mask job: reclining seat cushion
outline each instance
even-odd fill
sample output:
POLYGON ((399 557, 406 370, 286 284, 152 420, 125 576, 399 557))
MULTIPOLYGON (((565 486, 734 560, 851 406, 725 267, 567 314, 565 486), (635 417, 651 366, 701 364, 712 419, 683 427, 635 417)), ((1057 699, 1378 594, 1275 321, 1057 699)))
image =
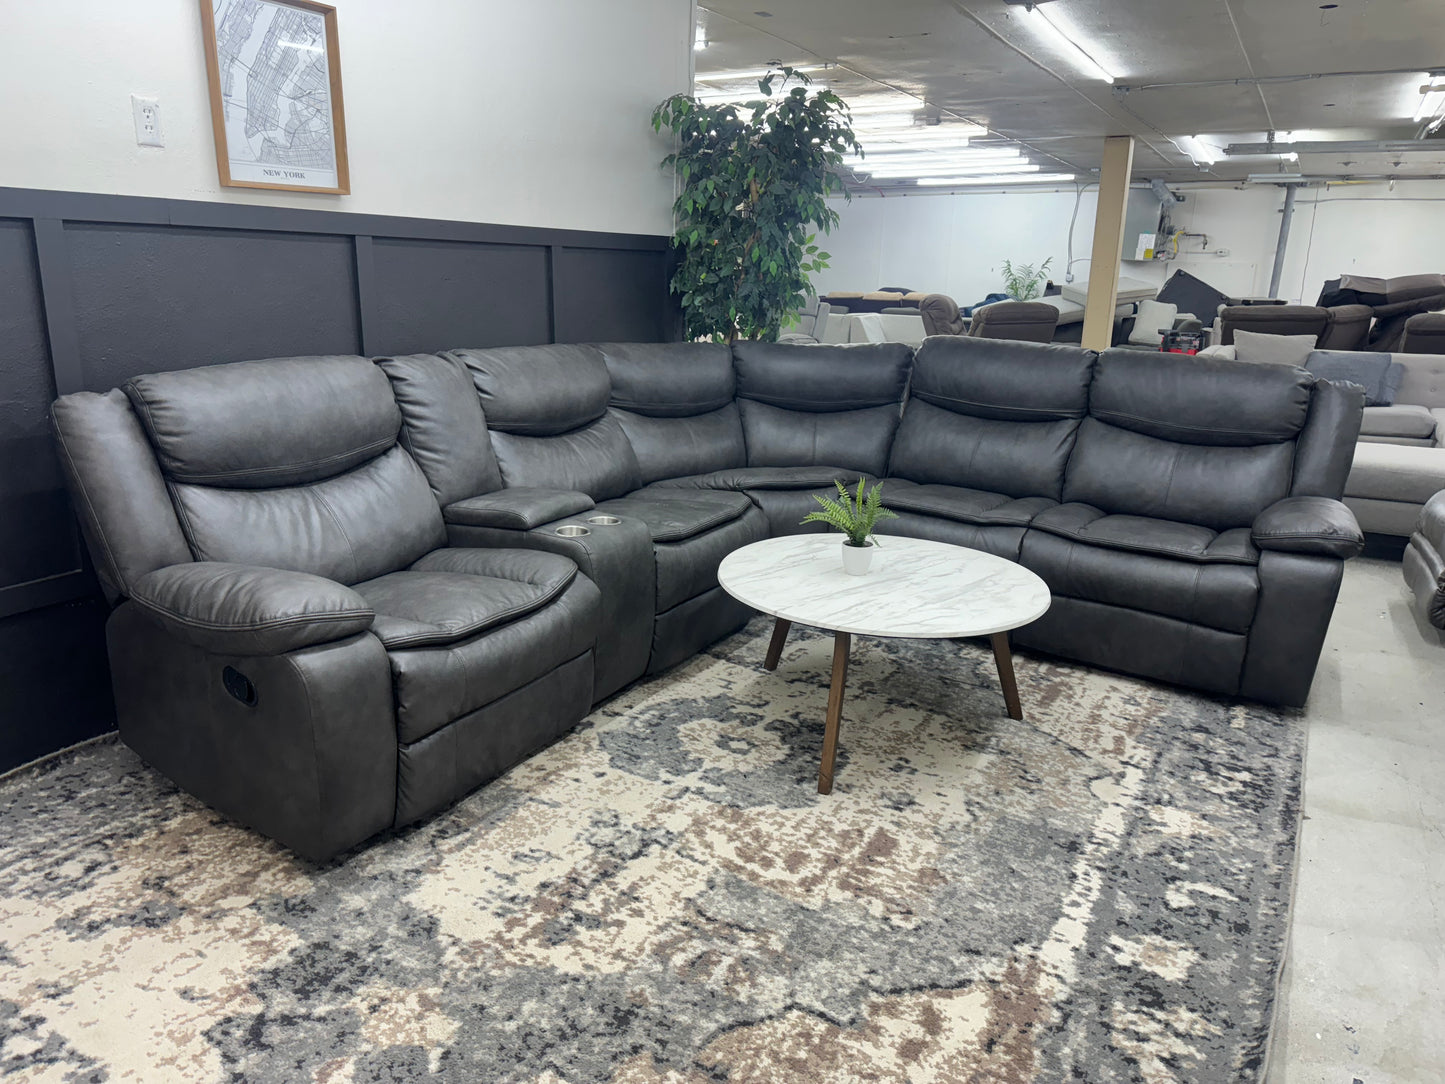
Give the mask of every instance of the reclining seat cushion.
POLYGON ((1252 541, 1250 527, 1240 527, 1218 532, 1202 526, 1133 515, 1107 515, 1099 509, 1083 504, 1072 503, 1058 505, 1040 512, 1029 525, 1034 529, 1091 545, 1124 550, 1191 562, 1258 565, 1259 553, 1252 541))
POLYGON ((660 488, 640 490, 626 497, 604 502, 595 509, 598 513, 629 517, 641 520, 647 524, 654 542, 677 542, 706 532, 744 516, 753 506, 744 494, 738 492, 660 488))
POLYGON ((615 416, 609 415, 610 377, 598 350, 581 344, 447 351, 467 368, 480 398, 501 476, 507 487, 532 487, 579 491, 598 501, 620 496, 641 486, 641 474, 633 449, 615 416))
POLYGON ((392 573, 354 585, 354 589, 377 614, 371 629, 389 650, 452 643, 517 619, 556 600, 577 575, 576 565, 566 557, 538 551, 508 550, 444 549, 428 554, 405 571, 392 573))
POLYGON ((957 486, 934 484, 920 484, 900 478, 889 478, 883 485, 883 501, 885 506, 896 511, 914 512, 967 523, 1012 526, 1028 526, 1040 513, 1057 506, 1057 502, 1047 497, 1014 498, 1007 495, 957 486))
POLYGON ((355 357, 312 357, 245 362, 135 377, 124 388, 152 443, 187 542, 195 560, 254 565, 318 575, 347 585, 403 568, 445 542, 445 529, 430 486, 414 460, 397 443, 401 419, 387 376, 367 359, 355 357))

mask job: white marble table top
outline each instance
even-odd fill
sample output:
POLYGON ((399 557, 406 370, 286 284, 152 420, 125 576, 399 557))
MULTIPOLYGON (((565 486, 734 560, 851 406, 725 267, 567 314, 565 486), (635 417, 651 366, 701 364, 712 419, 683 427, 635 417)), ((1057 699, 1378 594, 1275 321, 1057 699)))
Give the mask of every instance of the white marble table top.
POLYGON ((949 544, 889 535, 882 538, 868 573, 857 577, 843 572, 841 556, 842 534, 830 533, 777 537, 742 547, 723 559, 718 571, 719 584, 734 598, 762 612, 797 623, 833 631, 899 638, 945 638, 986 635, 1026 625, 1046 612, 1052 600, 1047 586, 1036 574, 1011 561, 983 552, 949 544))

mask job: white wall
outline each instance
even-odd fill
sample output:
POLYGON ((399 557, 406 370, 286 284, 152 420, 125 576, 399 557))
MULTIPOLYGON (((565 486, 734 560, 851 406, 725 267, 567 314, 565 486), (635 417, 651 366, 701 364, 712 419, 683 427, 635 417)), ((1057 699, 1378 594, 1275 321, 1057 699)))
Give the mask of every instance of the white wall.
MULTIPOLYGON (((819 292, 898 286, 950 295, 966 306, 1001 288, 1001 261, 1036 264, 1051 257, 1050 278, 1063 283, 1074 192, 1037 192, 938 194, 901 197, 855 197, 851 203, 836 202, 841 224, 823 243, 834 258, 815 283, 819 292)), ((1385 184, 1309 189, 1300 193, 1279 293, 1312 305, 1324 281, 1343 273, 1386 276, 1445 271, 1445 182, 1400 182, 1392 194, 1385 184)), ((1122 275, 1159 284, 1181 267, 1231 296, 1267 293, 1283 203, 1282 191, 1273 187, 1179 188, 1188 197, 1172 211, 1175 228, 1208 235, 1207 244, 1198 238, 1181 238, 1181 256, 1173 261, 1124 262, 1122 275)), ((1091 188, 1082 196, 1074 232, 1075 278, 1088 279, 1096 196, 1091 188)))
POLYGON ((567 228, 654 233, 671 232, 672 181, 657 165, 670 147, 647 123, 654 104, 689 85, 691 18, 688 2, 660 0, 338 0, 338 23, 352 193, 349 197, 223 189, 218 182, 197 0, 19 0, 4 3, 0 22, 0 95, 9 121, 0 158, 0 185, 218 201, 567 228), (157 149, 135 145, 130 94, 159 97, 166 147, 157 149))

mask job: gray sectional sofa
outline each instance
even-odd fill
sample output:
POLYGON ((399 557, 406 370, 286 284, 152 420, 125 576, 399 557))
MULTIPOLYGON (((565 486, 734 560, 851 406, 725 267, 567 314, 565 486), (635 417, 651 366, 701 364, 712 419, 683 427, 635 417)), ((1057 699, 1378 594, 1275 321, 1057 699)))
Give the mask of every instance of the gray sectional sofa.
POLYGON ((717 564, 733 549, 798 526, 832 482, 885 477, 892 532, 982 548, 1034 568, 1056 595, 1048 615, 1015 633, 1019 643, 1086 662, 1221 693, 1298 706, 1307 696, 1345 561, 1361 548, 1359 528, 1340 500, 1362 411, 1362 392, 1291 368, 985 339, 938 338, 915 352, 899 344, 838 347, 755 343, 559 345, 378 358, 316 357, 240 363, 136 377, 121 390, 62 397, 53 415, 72 494, 112 612, 107 630, 121 734, 144 758, 203 800, 313 859, 329 858, 380 831, 428 816, 575 726, 594 703, 642 676, 673 665, 744 624, 750 612, 717 587, 717 564))

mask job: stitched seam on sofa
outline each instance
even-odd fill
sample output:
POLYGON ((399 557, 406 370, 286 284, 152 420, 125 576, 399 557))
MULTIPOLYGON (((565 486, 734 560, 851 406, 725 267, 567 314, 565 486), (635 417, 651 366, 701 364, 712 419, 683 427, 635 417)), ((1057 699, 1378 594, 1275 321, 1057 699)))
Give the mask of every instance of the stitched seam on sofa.
POLYGON ((666 402, 662 401, 646 402, 613 398, 608 404, 614 408, 645 417, 650 417, 643 412, 650 409, 680 409, 695 410, 701 413, 711 413, 724 408, 735 400, 730 396, 726 398, 679 402, 666 402))
POLYGON ((1164 493, 1163 508, 1167 509, 1171 508, 1171 501, 1172 489, 1183 449, 1175 446, 1173 458, 1170 464, 1169 473, 1166 481, 1164 493))
MULTIPOLYGON (((1113 417, 1139 422, 1167 429, 1200 433, 1212 433, 1259 438, 1263 443, 1282 443, 1292 440, 1294 436, 1288 436, 1253 430, 1235 429, 1219 426, 1201 426, 1172 422, 1116 411, 1095 409, 1092 413, 1095 418, 1113 417)), ((1295 435, 1300 431, 1296 430, 1295 435)))
POLYGON ((977 513, 945 510, 941 505, 930 505, 924 501, 910 502, 907 497, 901 501, 896 496, 890 499, 890 505, 893 509, 983 526, 1028 526, 1033 517, 1021 514, 1006 514, 1002 517, 989 518, 985 517, 1012 502, 1007 502, 985 512, 977 513))
POLYGON ((131 600, 152 613, 171 618, 180 624, 212 631, 243 632, 260 632, 280 630, 299 625, 342 623, 374 614, 369 608, 324 611, 318 614, 300 614, 242 623, 211 621, 172 609, 154 600, 134 595, 131 600))
POLYGON ((195 560, 204 560, 195 531, 190 519, 189 513, 180 499, 175 483, 166 478, 165 482, 166 488, 188 546, 195 560))
POLYGON ((195 484, 207 484, 226 480, 251 477, 268 478, 293 472, 320 468, 361 455, 375 452, 380 453, 392 447, 397 441, 397 434, 389 436, 348 451, 325 457, 269 467, 239 468, 233 470, 198 473, 184 471, 172 466, 171 473, 178 481, 195 484))
POLYGON ((1354 542, 1352 536, 1326 531, 1269 531, 1255 536, 1256 540, 1309 540, 1354 542))
POLYGON ((1039 408, 1016 407, 1000 404, 979 402, 923 390, 913 389, 912 396, 943 409, 949 409, 943 404, 950 403, 1015 415, 1021 420, 1050 421, 1060 421, 1072 419, 1080 419, 1086 416, 1088 410, 1081 408, 1077 411, 1064 411, 1039 408))
POLYGON ((892 397, 863 400, 829 400, 825 402, 819 401, 816 408, 798 405, 799 399, 795 397, 789 398, 752 393, 740 394, 740 398, 802 413, 830 413, 850 410, 874 408, 889 405, 899 401, 892 397))
POLYGON ((89 518, 98 540, 102 547, 117 589, 129 592, 129 585, 125 583, 109 541, 105 534, 100 518, 96 512, 88 489, 85 485, 64 437, 58 426, 53 426, 58 442, 69 466, 69 475, 75 482, 75 486, 80 492, 89 513, 89 518))
POLYGON ((346 544, 351 559, 352 571, 350 579, 353 583, 360 578, 360 570, 353 544, 335 512, 318 489, 312 488, 310 492, 314 499, 317 500, 333 521, 346 544))
MULTIPOLYGON (((577 573, 575 568, 572 573, 551 590, 543 593, 540 598, 516 605, 503 611, 491 613, 485 617, 451 627, 439 624, 431 624, 430 628, 440 631, 448 636, 448 643, 453 645, 456 641, 504 624, 511 617, 536 611, 549 603, 571 584, 577 573)), ((385 646, 391 648, 401 648, 425 645, 436 633, 426 632, 413 634, 397 638, 385 646)))

